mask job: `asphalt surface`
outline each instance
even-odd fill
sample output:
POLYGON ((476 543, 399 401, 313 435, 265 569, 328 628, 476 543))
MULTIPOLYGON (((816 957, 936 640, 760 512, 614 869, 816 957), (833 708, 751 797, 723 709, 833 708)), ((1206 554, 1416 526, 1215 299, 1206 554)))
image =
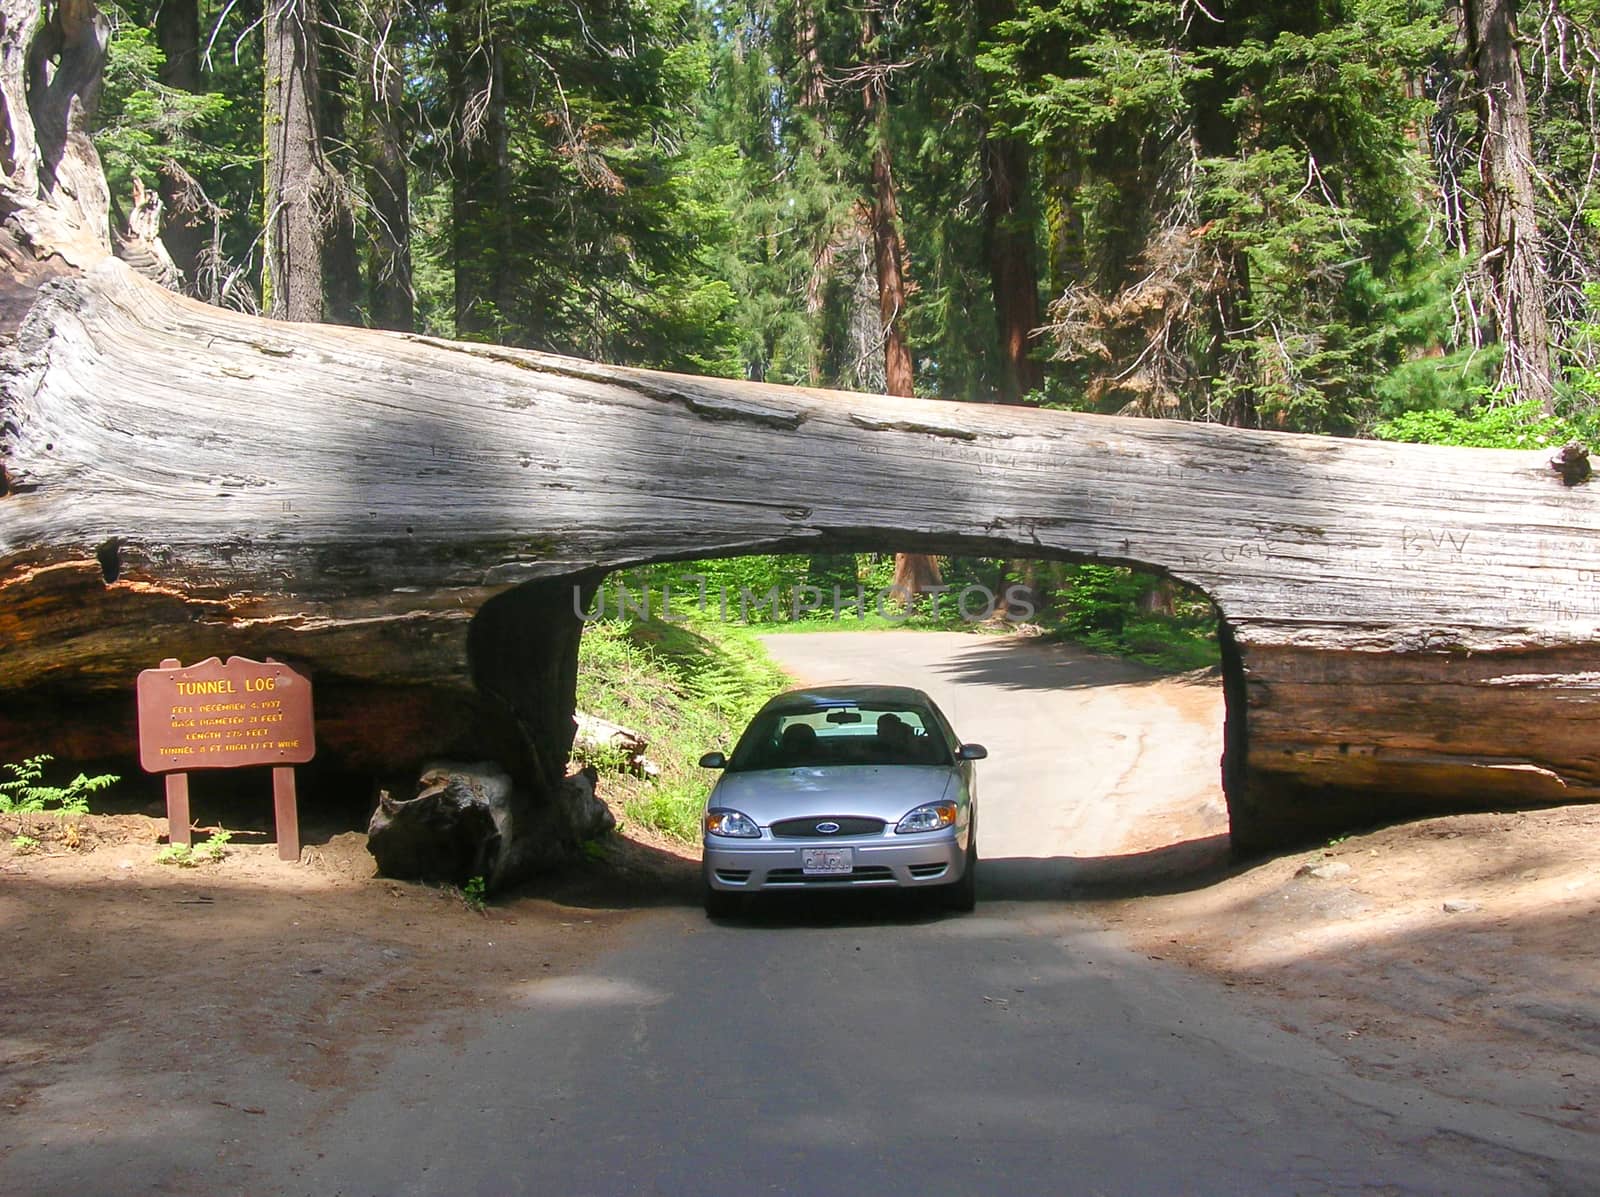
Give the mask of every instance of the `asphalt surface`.
POLYGON ((980 790, 986 855, 993 863, 975 915, 951 917, 892 900, 783 902, 722 923, 685 906, 643 913, 583 975, 538 979, 536 962, 465 1040, 428 1039, 396 1053, 363 1094, 327 1112, 282 1149, 276 1191, 320 1197, 415 1194, 681 1195, 1140 1194, 1498 1194, 1594 1192, 1594 1150, 1586 1137, 1483 1104, 1443 1099, 1404 1082, 1363 1080, 1315 1045, 1246 1010, 1219 984, 1129 952, 1087 924, 1064 898, 1085 848, 1068 842, 1076 827, 1114 847, 1107 816, 1071 808, 1136 790, 1138 776, 1192 776, 1198 798, 1214 783, 1204 757, 1184 771, 1140 751, 1137 697, 1112 700, 1128 742, 1109 764, 1089 750, 1083 707, 1131 681, 1028 645, 1005 647, 900 633, 888 636, 817 635, 779 650, 806 678, 929 681, 962 735, 991 747, 980 790))

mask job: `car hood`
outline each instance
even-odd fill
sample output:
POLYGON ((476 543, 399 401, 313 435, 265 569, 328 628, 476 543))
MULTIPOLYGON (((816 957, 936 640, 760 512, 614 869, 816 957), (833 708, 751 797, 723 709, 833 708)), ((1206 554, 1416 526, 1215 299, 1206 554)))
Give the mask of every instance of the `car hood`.
POLYGON ((737 809, 764 827, 784 818, 849 815, 880 818, 891 825, 916 806, 955 796, 958 788, 955 767, 893 765, 889 766, 843 766, 765 770, 724 774, 711 793, 708 805, 737 809))

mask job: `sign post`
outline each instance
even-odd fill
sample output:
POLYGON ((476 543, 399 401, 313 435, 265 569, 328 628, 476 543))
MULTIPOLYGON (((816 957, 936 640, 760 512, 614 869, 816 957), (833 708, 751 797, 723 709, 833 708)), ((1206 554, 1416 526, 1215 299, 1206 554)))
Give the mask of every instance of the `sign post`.
POLYGON ((315 752, 310 680, 283 663, 231 657, 225 663, 214 657, 185 668, 172 657, 138 675, 136 688, 141 766, 148 772, 165 774, 170 843, 190 844, 189 770, 272 766, 276 832, 281 860, 298 860, 300 849, 294 765, 311 761, 315 752))

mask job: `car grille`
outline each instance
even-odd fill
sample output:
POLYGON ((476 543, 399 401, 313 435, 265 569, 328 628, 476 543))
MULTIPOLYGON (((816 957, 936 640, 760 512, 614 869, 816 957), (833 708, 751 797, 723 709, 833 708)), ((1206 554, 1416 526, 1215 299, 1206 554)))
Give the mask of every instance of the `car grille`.
POLYGON ((742 884, 747 883, 752 871, 748 869, 718 869, 715 874, 718 880, 726 884, 742 884))
POLYGON ((842 816, 821 816, 783 820, 773 823, 770 829, 774 837, 814 837, 826 835, 830 838, 881 834, 886 824, 884 820, 864 817, 842 816), (836 823, 839 829, 829 833, 821 833, 816 830, 818 823, 836 823))
POLYGON ((923 880, 935 878, 948 871, 949 865, 946 861, 932 864, 910 865, 907 870, 914 879, 923 880))
POLYGON ((852 884, 893 883, 894 877, 892 870, 887 865, 857 866, 850 873, 818 874, 806 874, 799 868, 784 868, 771 870, 767 875, 767 885, 772 886, 828 884, 848 883, 852 884))

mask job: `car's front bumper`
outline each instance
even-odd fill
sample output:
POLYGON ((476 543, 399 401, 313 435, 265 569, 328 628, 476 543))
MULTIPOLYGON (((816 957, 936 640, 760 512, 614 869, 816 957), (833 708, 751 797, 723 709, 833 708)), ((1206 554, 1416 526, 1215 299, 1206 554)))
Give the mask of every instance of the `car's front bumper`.
POLYGON ((773 892, 782 890, 941 886, 959 881, 965 869, 967 829, 951 830, 908 836, 863 837, 840 840, 815 838, 776 840, 766 837, 744 841, 707 837, 703 850, 703 872, 707 884, 715 890, 733 892, 773 892), (851 873, 806 874, 803 869, 804 849, 847 847, 853 850, 854 868, 851 873))

